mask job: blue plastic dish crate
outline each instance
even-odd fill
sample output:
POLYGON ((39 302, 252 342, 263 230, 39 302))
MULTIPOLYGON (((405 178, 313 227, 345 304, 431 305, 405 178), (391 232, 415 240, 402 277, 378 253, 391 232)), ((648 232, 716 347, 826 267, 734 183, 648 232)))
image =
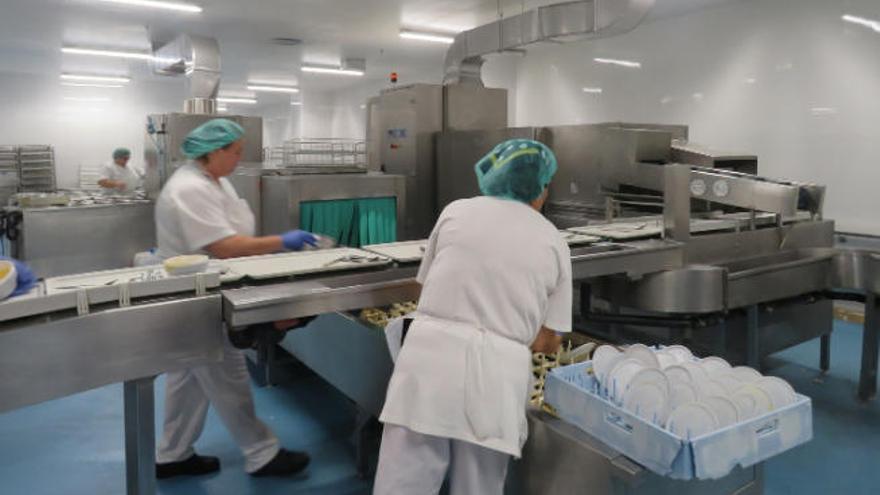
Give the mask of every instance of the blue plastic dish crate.
POLYGON ((685 440, 660 427, 638 417, 600 396, 598 384, 591 372, 592 361, 553 369, 547 378, 544 392, 545 402, 554 407, 561 418, 573 424, 657 474, 680 480, 723 478, 737 466, 748 467, 812 440, 812 406, 809 398, 799 395, 795 403, 763 415, 702 436, 685 440))

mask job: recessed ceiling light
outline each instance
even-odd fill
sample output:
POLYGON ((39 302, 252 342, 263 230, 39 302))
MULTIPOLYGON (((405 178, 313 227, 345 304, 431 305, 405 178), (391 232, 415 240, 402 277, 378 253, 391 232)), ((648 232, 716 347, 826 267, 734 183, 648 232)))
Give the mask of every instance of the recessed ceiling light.
POLYGON ((313 66, 301 66, 301 71, 305 72, 340 75, 355 76, 362 76, 366 73, 362 70, 352 69, 337 68, 313 66))
POLYGON ((60 79, 70 81, 87 81, 92 82, 115 83, 126 83, 130 82, 130 78, 124 77, 95 76, 91 75, 63 74, 62 74, 60 79))
POLYGON ((298 93, 300 92, 299 88, 288 86, 283 86, 269 85, 248 83, 248 89, 252 91, 274 92, 283 93, 298 93))
POLYGON ((584 93, 593 94, 600 94, 603 92, 602 88, 594 87, 585 87, 581 89, 584 93))
POLYGON ((90 83, 82 83, 62 82, 60 85, 68 87, 77 87, 100 88, 122 88, 125 87, 121 84, 112 84, 90 83))
POLYGON ((400 38, 448 44, 452 44, 454 41, 454 37, 450 35, 417 31, 402 29, 399 34, 400 38))
POLYGON ((616 59, 600 58, 594 58, 594 61, 598 63, 616 65, 629 68, 640 68, 642 63, 632 61, 616 59))
POLYGON ((302 102, 300 101, 291 101, 291 106, 301 106, 302 104, 302 102))
POLYGON ((61 52, 69 54, 86 55, 128 59, 151 60, 153 59, 153 55, 148 53, 140 52, 123 51, 73 47, 62 47, 61 52))
POLYGON ((199 13, 203 11, 202 7, 195 5, 175 2, 171 2, 151 0, 96 0, 108 3, 113 3, 134 6, 160 9, 169 10, 192 13, 199 13))
POLYGON ((230 103, 251 104, 257 104, 257 100, 253 98, 231 97, 219 97, 215 100, 220 103, 230 103))

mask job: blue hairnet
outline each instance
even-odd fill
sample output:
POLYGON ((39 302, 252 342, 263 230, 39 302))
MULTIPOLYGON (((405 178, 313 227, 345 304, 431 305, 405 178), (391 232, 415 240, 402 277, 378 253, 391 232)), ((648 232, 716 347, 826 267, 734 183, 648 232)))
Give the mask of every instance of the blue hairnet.
POLYGON ((512 139, 499 144, 475 165, 480 190, 485 196, 501 197, 528 203, 538 198, 549 184, 558 169, 556 157, 548 147, 537 141, 525 139, 512 139))
POLYGON ((129 149, 120 147, 121 148, 116 148, 113 152, 112 156, 114 160, 120 159, 123 158, 130 158, 131 154, 131 152, 129 149))
POLYGON ((182 144, 181 149, 185 156, 192 159, 201 157, 211 152, 224 147, 240 139, 244 134, 244 129, 238 124, 230 120, 217 118, 209 121, 199 126, 189 133, 182 144))

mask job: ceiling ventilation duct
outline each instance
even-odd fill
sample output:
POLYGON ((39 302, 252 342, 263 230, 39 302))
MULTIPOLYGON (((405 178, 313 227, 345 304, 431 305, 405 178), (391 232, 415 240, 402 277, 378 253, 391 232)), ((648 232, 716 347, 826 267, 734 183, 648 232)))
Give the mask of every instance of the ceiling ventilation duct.
POLYGON ((187 79, 189 98, 185 101, 184 109, 185 113, 212 114, 216 113, 216 100, 219 88, 221 72, 219 44, 216 39, 208 37, 182 35, 158 49, 154 51, 153 68, 155 73, 163 75, 175 76, 184 75, 187 79))
POLYGON ((481 73, 483 55, 519 48, 533 43, 544 42, 562 43, 587 39, 607 37, 628 32, 638 26, 654 5, 655 0, 582 0, 549 5, 496 21, 458 34, 446 54, 444 85, 461 83, 482 86, 481 73))

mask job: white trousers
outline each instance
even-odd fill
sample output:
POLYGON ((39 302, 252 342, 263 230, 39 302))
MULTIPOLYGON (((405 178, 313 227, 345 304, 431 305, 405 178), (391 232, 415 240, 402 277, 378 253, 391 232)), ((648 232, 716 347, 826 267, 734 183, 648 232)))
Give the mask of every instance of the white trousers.
POLYGON ((405 427, 385 423, 377 472, 375 480, 373 495, 433 495, 439 492, 448 471, 450 495, 501 495, 503 491, 510 455, 463 441, 420 434, 405 427))
POLYGON ((245 470, 249 473, 256 471, 273 459, 280 449, 279 441, 273 433, 256 415, 250 387, 250 381, 243 352, 234 348, 225 337, 223 362, 166 374, 166 388, 164 430, 157 452, 157 462, 164 463, 186 460, 194 453, 193 445, 203 431, 209 404, 213 405, 225 427, 229 430, 245 456, 245 470))

